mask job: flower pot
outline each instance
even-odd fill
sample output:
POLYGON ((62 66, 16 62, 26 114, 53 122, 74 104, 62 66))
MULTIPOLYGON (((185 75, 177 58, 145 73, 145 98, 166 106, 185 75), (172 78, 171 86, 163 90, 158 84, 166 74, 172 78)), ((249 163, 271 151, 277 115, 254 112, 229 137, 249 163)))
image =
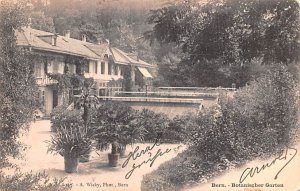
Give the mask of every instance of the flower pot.
POLYGON ((73 173, 78 171, 77 170, 79 159, 77 158, 72 157, 68 156, 64 156, 65 170, 65 172, 69 173, 73 173))
POLYGON ((89 162, 89 160, 90 154, 85 154, 87 155, 83 155, 79 158, 79 162, 85 163, 83 162, 89 162))
POLYGON ((118 164, 119 154, 108 154, 109 164, 109 166, 114 167, 116 167, 118 164))

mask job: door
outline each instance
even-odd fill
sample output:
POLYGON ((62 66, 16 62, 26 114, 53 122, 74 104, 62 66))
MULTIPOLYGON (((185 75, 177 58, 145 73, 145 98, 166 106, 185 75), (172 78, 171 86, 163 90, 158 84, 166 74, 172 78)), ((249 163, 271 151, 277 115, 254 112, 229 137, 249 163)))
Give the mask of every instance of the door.
POLYGON ((58 104, 58 91, 57 90, 53 90, 53 108, 55 108, 58 104))

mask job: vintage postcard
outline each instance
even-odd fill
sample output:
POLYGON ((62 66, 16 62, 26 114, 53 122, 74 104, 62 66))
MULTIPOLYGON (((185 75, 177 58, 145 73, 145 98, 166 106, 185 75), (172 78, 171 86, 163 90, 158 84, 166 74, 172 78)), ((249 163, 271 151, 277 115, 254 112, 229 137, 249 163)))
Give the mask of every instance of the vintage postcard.
POLYGON ((300 191, 299 71, 300 53, 300 0, 16 0, 0 0, 0 190, 7 191, 223 191, 300 191))

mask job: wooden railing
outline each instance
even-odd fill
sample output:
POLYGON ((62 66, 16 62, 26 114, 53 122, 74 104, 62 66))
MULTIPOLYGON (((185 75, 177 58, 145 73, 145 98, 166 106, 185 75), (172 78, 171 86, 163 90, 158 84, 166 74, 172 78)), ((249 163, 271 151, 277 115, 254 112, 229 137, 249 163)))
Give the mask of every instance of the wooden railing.
POLYGON ((232 91, 236 91, 236 88, 231 88, 215 87, 158 87, 158 89, 162 90, 166 90, 170 91, 175 90, 197 90, 195 91, 200 90, 221 90, 232 91))
POLYGON ((121 96, 130 96, 134 97, 138 96, 155 97, 159 96, 160 97, 210 97, 215 98, 219 96, 219 93, 214 92, 210 93, 191 92, 131 92, 121 91, 116 93, 121 96))
POLYGON ((167 98, 149 97, 121 97, 103 96, 99 96, 101 97, 97 97, 101 100, 121 101, 130 102, 152 102, 169 103, 188 103, 201 104, 203 100, 204 99, 195 99, 177 98, 167 98))

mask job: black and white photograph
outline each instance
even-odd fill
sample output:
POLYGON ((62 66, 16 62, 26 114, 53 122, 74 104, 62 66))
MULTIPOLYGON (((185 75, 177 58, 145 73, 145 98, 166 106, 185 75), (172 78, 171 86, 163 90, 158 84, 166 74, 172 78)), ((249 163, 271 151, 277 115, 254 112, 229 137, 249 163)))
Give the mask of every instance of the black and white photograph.
POLYGON ((0 0, 0 191, 300 191, 300 130, 299 117, 300 99, 300 0, 0 0))

